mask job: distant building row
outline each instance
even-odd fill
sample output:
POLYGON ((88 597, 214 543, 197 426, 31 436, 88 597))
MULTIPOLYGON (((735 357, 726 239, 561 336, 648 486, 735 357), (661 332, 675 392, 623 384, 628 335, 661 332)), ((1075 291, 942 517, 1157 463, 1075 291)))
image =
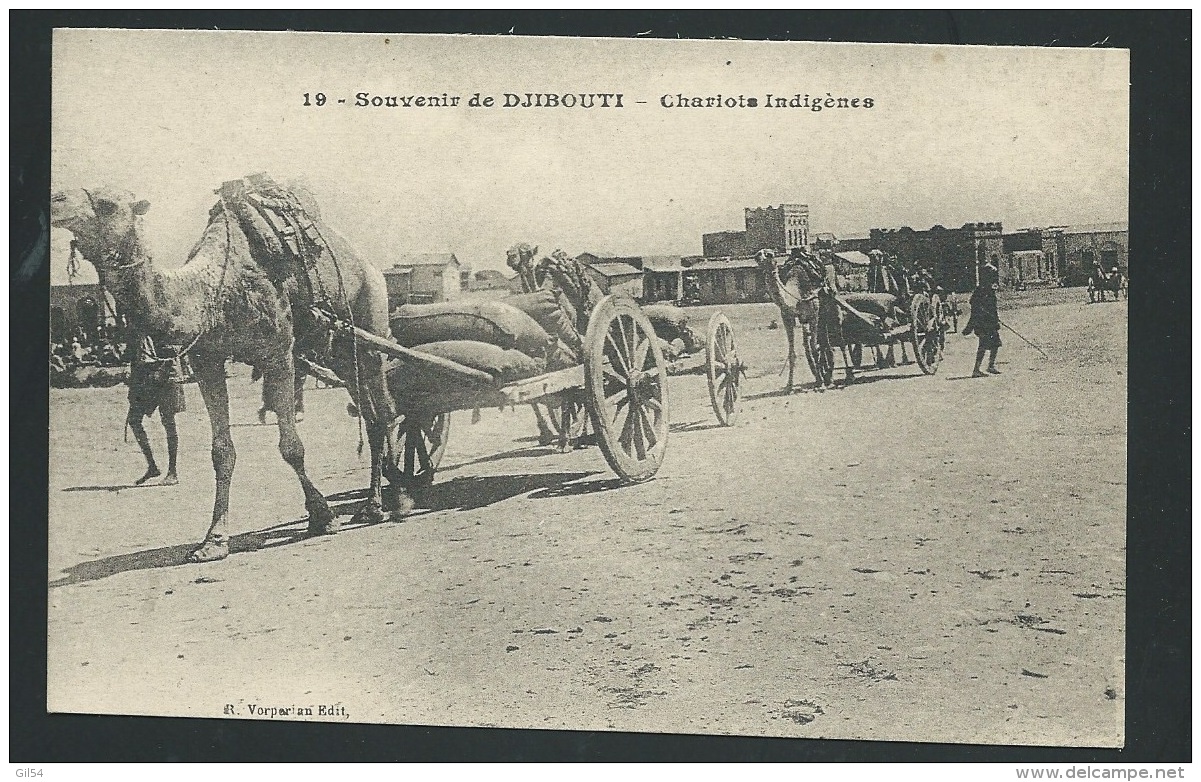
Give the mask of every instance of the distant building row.
POLYGON ((910 264, 917 264, 929 269, 939 284, 951 290, 966 291, 975 287, 979 268, 988 261, 999 267, 1002 284, 1011 287, 1045 284, 1084 285, 1095 262, 1101 263, 1107 270, 1116 267, 1129 276, 1127 224, 1115 223, 1025 229, 1006 235, 1000 222, 971 222, 954 229, 937 225, 922 232, 910 228, 872 229, 868 235, 838 237, 824 232, 809 238, 809 206, 802 204, 782 204, 777 207, 744 209, 745 230, 702 234, 703 257, 730 270, 730 275, 736 278, 738 265, 764 247, 785 254, 796 248, 837 252, 845 275, 854 276, 866 262, 865 254, 877 248, 910 264))
POLYGON ((1037 285, 1084 285, 1095 262, 1101 263, 1107 270, 1117 266, 1127 277, 1129 273, 1128 228, 1126 222, 1025 229, 1005 234, 1001 223, 968 223, 959 228, 934 227, 923 232, 909 228, 873 229, 868 236, 837 238, 830 234, 819 234, 815 239, 814 249, 867 252, 879 249, 907 263, 920 265, 930 270, 938 283, 951 290, 966 291, 975 286, 979 268, 987 261, 998 267, 1002 286, 1010 287, 1037 285))

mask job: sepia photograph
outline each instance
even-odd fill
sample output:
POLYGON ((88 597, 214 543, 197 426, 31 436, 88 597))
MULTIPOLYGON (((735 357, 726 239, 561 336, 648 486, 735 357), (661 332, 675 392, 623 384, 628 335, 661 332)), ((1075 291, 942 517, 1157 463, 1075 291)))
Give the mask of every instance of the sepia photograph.
POLYGON ((49 713, 1119 749, 1126 744, 1128 296, 1148 271, 1130 242, 1130 51, 1120 48, 411 34, 66 28, 54 30, 51 56, 47 705, 49 713))

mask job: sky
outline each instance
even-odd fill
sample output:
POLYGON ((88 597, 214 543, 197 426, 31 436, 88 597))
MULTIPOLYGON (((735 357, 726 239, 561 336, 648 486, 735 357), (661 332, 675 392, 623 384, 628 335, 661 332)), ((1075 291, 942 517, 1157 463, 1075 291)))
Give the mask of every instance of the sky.
MULTIPOLYGON (((452 252, 475 268, 504 268, 505 249, 518 241, 569 251, 619 255, 700 254, 703 232, 743 229, 743 207, 808 203, 812 232, 865 233, 872 227, 954 227, 970 221, 1002 221, 1007 228, 1126 220, 1128 204, 1129 55, 1125 50, 873 44, 179 31, 58 30, 53 41, 52 174, 54 189, 112 185, 151 201, 145 235, 158 264, 177 266, 200 235, 220 182, 256 172, 305 183, 319 198, 325 220, 381 269, 405 252, 452 252), (621 109, 467 107, 469 97, 528 93, 621 93, 621 109), (766 108, 766 94, 873 99, 873 108, 766 108), (458 107, 354 107, 357 93, 385 96, 460 96, 458 107), (664 108, 661 97, 756 97, 757 108, 664 108)), ((70 235, 52 230, 52 282, 64 282, 70 235)))

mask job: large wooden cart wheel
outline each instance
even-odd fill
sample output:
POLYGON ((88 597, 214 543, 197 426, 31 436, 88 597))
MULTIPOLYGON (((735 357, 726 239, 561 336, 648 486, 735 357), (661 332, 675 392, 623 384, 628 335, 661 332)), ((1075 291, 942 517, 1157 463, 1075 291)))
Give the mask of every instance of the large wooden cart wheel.
POLYGON ((391 451, 384 464, 385 475, 391 483, 407 487, 431 485, 435 472, 443 456, 449 433, 450 413, 426 414, 402 414, 393 423, 389 446, 391 451))
POLYGON ((943 336, 930 300, 925 294, 920 293, 913 296, 910 303, 911 338, 918 364, 924 374, 931 375, 936 373, 942 357, 942 342, 943 336))
POLYGON ((708 326, 706 364, 709 393, 712 405, 719 422, 726 426, 732 426, 739 407, 739 385, 744 369, 737 353, 732 326, 724 314, 718 312, 711 317, 708 326))
POLYGON ((632 300, 623 297, 607 296, 599 302, 591 314, 584 342, 584 356, 586 403, 600 447, 610 467, 626 482, 646 481, 657 472, 665 455, 669 424, 666 395, 666 363, 657 344, 652 324, 632 300))

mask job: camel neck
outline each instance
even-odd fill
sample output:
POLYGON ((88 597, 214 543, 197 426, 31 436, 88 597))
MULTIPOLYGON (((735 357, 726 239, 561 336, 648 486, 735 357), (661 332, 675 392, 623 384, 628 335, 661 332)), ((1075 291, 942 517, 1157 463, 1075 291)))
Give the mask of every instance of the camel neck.
POLYGON ((788 307, 783 296, 783 283, 780 277, 778 264, 772 263, 769 268, 768 281, 768 285, 772 299, 779 307, 784 308, 788 307))

